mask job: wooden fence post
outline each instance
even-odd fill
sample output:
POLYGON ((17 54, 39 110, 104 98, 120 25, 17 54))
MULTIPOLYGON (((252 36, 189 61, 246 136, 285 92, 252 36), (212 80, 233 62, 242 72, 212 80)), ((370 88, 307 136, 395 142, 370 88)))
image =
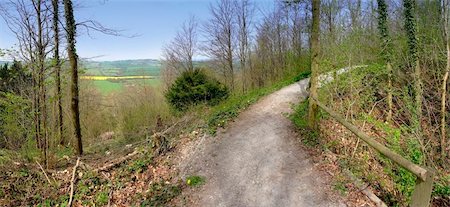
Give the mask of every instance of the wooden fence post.
POLYGON ((426 178, 424 182, 421 178, 417 178, 415 187, 411 199, 411 207, 428 207, 430 204, 433 185, 434 172, 430 169, 427 169, 426 178))

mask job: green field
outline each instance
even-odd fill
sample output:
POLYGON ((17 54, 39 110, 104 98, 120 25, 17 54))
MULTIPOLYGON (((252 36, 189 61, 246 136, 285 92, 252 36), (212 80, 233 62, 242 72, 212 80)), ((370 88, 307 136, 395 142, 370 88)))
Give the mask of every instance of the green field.
POLYGON ((130 86, 143 86, 141 85, 150 86, 158 86, 161 84, 161 80, 159 78, 157 79, 142 79, 122 80, 118 80, 120 81, 114 80, 88 80, 86 81, 91 81, 94 85, 103 95, 107 95, 112 93, 113 92, 117 92, 124 89, 125 87, 130 86))
POLYGON ((161 84, 161 80, 159 79, 161 67, 161 63, 159 60, 147 59, 142 59, 140 60, 129 60, 107 61, 83 61, 82 66, 84 69, 81 74, 82 81, 86 81, 91 84, 104 95, 108 95, 114 92, 120 91, 127 87, 143 85, 154 86, 158 86, 161 84))

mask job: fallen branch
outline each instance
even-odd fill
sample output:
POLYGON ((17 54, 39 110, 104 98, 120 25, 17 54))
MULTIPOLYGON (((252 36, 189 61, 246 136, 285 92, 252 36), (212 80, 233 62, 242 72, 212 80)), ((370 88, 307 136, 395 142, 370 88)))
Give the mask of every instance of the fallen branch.
POLYGON ((128 160, 134 156, 138 154, 138 151, 135 151, 131 153, 114 161, 111 163, 103 166, 94 170, 94 172, 99 172, 106 171, 124 162, 128 160))
POLYGON ((38 161, 36 161, 36 162, 42 171, 47 180, 50 185, 52 185, 51 181, 50 180, 45 171, 38 161))
POLYGON ((346 169, 342 171, 350 178, 357 188, 373 202, 374 202, 377 207, 387 207, 387 205, 372 192, 368 187, 368 185, 364 184, 361 180, 355 177, 349 170, 346 169))
POLYGON ((72 175, 70 190, 70 195, 69 200, 68 207, 71 207, 72 205, 74 189, 74 185, 75 181, 76 173, 77 168, 80 162, 80 157, 78 157, 76 164, 74 167, 72 175))

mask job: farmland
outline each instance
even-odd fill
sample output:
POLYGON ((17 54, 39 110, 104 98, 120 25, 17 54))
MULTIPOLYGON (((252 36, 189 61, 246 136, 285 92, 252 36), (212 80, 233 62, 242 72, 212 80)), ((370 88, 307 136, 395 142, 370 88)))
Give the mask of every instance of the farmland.
POLYGON ((84 75, 89 76, 117 76, 115 77, 122 76, 160 76, 160 71, 161 65, 160 61, 151 59, 145 59, 141 60, 130 60, 108 61, 84 61, 82 65, 85 68, 84 75))
POLYGON ((131 60, 109 61, 86 61, 82 64, 85 69, 82 73, 80 79, 85 82, 87 81, 92 82, 93 86, 104 95, 107 95, 122 90, 127 87, 144 85, 155 86, 159 86, 161 82, 159 77, 160 73, 161 63, 157 60, 146 59, 144 60, 131 60))

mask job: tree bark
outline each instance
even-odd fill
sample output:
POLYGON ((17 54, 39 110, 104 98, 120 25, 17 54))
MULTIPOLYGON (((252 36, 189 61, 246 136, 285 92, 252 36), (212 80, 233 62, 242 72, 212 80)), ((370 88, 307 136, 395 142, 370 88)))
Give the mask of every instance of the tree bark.
POLYGON ((448 4, 448 0, 444 0, 443 2, 442 9, 443 7, 444 36, 446 45, 447 59, 446 67, 443 78, 441 89, 442 89, 441 94, 441 121, 440 125, 441 137, 441 155, 442 159, 445 159, 446 154, 447 156, 446 149, 446 115, 447 111, 446 110, 446 102, 447 96, 446 98, 447 90, 447 83, 449 75, 450 69, 450 47, 448 31, 448 4))
POLYGON ((39 133, 41 137, 41 148, 43 152, 44 160, 46 164, 46 167, 48 167, 48 161, 47 157, 48 143, 47 118, 46 96, 45 75, 45 51, 43 31, 44 30, 43 25, 44 23, 42 19, 42 0, 36 0, 38 1, 33 1, 33 5, 36 13, 37 23, 37 42, 36 46, 37 52, 38 81, 38 86, 39 90, 38 95, 39 103, 38 107, 40 108, 40 117, 41 125, 40 123, 39 133))
POLYGON ((53 19, 54 41, 55 46, 54 51, 54 62, 56 91, 57 105, 57 128, 59 139, 61 145, 65 145, 65 141, 63 135, 63 124, 62 103, 61 80, 60 74, 61 72, 61 64, 59 54, 59 19, 59 0, 52 0, 53 10, 53 19))
MULTIPOLYGON (((311 80, 310 96, 315 99, 318 99, 318 95, 317 93, 319 69, 318 60, 319 52, 320 48, 319 43, 320 25, 320 0, 312 0, 312 22, 311 45, 311 77, 310 82, 311 80)), ((309 103, 308 117, 308 121, 309 127, 313 129, 317 129, 317 115, 318 111, 317 104, 313 101, 310 100, 309 103)))
POLYGON ((388 123, 390 123, 392 122, 393 112, 393 92, 392 94, 393 89, 392 84, 392 80, 393 72, 392 67, 390 62, 387 62, 388 81, 387 91, 388 95, 387 93, 388 112, 386 119, 388 123))
POLYGON ((80 119, 79 102, 78 75, 78 57, 76 53, 76 48, 75 46, 76 42, 75 38, 76 34, 76 25, 74 17, 72 2, 71 0, 64 0, 65 15, 67 31, 68 53, 69 60, 72 73, 71 95, 72 95, 71 101, 72 117, 74 125, 75 134, 77 142, 77 154, 82 156, 83 152, 80 119))

